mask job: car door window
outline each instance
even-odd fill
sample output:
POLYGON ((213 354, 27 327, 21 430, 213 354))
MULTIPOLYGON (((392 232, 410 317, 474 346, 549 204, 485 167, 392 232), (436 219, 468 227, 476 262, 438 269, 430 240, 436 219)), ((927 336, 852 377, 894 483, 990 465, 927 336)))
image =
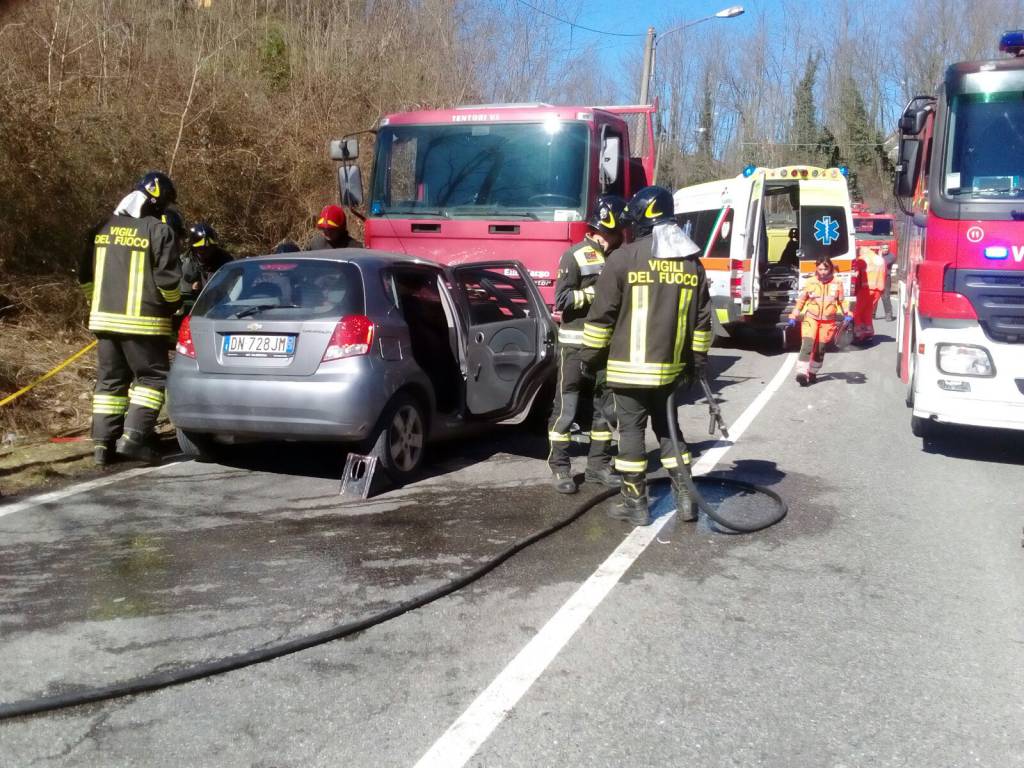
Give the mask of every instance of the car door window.
POLYGON ((492 267, 459 269, 457 280, 459 288, 465 298, 470 324, 475 326, 490 323, 531 317, 531 306, 528 289, 522 276, 517 270, 492 267))

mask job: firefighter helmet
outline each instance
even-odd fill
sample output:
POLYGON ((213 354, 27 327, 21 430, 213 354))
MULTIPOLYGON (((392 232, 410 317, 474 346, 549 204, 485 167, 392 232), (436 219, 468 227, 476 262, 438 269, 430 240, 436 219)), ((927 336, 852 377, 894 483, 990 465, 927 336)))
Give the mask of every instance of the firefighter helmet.
POLYGON ((665 222, 672 221, 674 217, 674 202, 671 192, 663 187, 649 186, 641 189, 630 199, 625 211, 626 217, 633 226, 636 235, 641 236, 650 232, 654 225, 665 222))
POLYGON ((343 209, 337 205, 327 205, 320 212, 316 225, 318 229, 323 230, 345 229, 346 225, 346 215, 343 209))
POLYGON ((193 249, 198 249, 216 245, 219 238, 217 232, 211 225, 204 221, 199 221, 192 226, 189 230, 189 240, 190 244, 193 249))
POLYGON ((599 195, 595 203, 595 211, 588 221, 588 225, 594 229, 609 232, 619 232, 625 225, 623 213, 628 203, 621 196, 610 194, 599 195))
POLYGON ((146 174, 137 184, 136 189, 146 196, 149 207, 156 212, 162 212, 167 206, 176 202, 176 188, 169 176, 161 172, 155 171, 146 174))

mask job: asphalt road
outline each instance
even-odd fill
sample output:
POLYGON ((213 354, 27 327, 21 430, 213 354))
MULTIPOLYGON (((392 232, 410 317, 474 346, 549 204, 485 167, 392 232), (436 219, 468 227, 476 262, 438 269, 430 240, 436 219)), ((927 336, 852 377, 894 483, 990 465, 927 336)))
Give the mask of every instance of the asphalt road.
MULTIPOLYGON (((668 499, 657 501, 659 535, 607 519, 600 506, 461 592, 350 638, 203 681, 120 700, 0 722, 0 766, 588 766, 1024 766, 1024 442, 1017 435, 963 429, 924 445, 912 436, 888 336, 877 347, 830 355, 820 383, 805 391, 792 382, 791 358, 762 343, 713 350, 725 420, 746 426, 733 445, 712 444, 703 407, 683 406, 683 431, 707 453, 700 466, 769 486, 790 501, 789 517, 768 531, 744 536, 718 534, 707 521, 673 526, 668 499)), ((359 504, 338 499, 340 457, 325 447, 277 447, 237 454, 231 466, 181 462, 33 506, 0 506, 0 703, 106 684, 267 645, 375 613, 475 568, 512 542, 563 517, 594 489, 565 499, 546 486, 545 443, 512 428, 440 448, 424 481, 359 504)))

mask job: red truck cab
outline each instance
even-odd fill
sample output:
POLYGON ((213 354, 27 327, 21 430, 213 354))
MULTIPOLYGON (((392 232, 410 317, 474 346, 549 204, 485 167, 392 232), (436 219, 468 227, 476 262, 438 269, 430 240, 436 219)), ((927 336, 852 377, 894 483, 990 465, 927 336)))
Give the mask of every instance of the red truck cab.
MULTIPOLYGON (((365 247, 418 256, 446 264, 514 259, 523 262, 549 306, 553 304, 559 257, 569 246, 583 239, 587 218, 599 193, 615 193, 627 198, 652 178, 654 166, 653 106, 623 107, 559 106, 544 104, 499 104, 397 113, 385 116, 377 126, 372 170, 365 207, 365 247), (641 127, 634 135, 630 125, 641 127)), ((353 206, 363 201, 356 159, 360 148, 353 138, 332 143, 332 158, 344 161, 340 173, 343 203, 353 206)))

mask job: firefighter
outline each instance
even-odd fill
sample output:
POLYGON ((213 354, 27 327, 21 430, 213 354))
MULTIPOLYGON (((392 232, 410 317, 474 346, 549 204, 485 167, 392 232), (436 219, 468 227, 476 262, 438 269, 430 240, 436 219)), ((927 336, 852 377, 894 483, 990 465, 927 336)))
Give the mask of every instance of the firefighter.
POLYGON ((886 262, 883 256, 873 247, 859 247, 855 266, 857 274, 856 307, 854 315, 854 342, 865 343, 870 341, 874 335, 873 319, 875 311, 885 285, 886 262))
POLYGON ((850 323, 852 317, 846 314, 844 308, 844 294, 841 281, 835 278, 834 266, 828 257, 822 257, 817 262, 814 276, 809 278, 800 294, 788 321, 789 327, 795 327, 798 318, 803 314, 803 320, 801 332, 802 340, 798 359, 796 380, 802 387, 813 383, 823 363, 826 345, 836 337, 839 317, 850 323))
MULTIPOLYGON (((881 300, 885 315, 885 320, 890 321, 895 321, 891 298, 891 287, 892 267, 896 261, 896 254, 892 253, 889 246, 886 244, 881 246, 881 254, 885 262, 885 268, 881 300)), ((877 306, 876 313, 875 317, 877 317, 877 306)))
POLYGON ((619 249, 603 271, 595 287, 595 297, 584 324, 582 372, 589 375, 607 358, 607 385, 612 389, 619 433, 619 446, 614 468, 623 476, 619 504, 608 512, 611 517, 644 526, 650 523, 646 484, 647 459, 644 438, 648 417, 659 441, 662 465, 668 470, 680 519, 696 520, 685 482, 691 458, 686 444, 681 446, 683 466, 678 465, 670 433, 666 402, 681 379, 702 375, 712 339, 711 301, 704 269, 698 258, 701 250, 675 222, 672 194, 664 188, 652 186, 639 190, 627 205, 626 216, 637 239, 619 249))
POLYGON ((584 431, 590 431, 590 444, 585 480, 617 488, 621 481, 611 467, 610 443, 614 418, 602 370, 594 380, 582 379, 580 371, 580 353, 583 342, 583 328, 588 310, 594 299, 595 284, 610 253, 621 245, 623 238, 623 217, 626 201, 617 195, 601 195, 596 201, 594 213, 588 222, 588 231, 583 240, 565 252, 560 260, 555 291, 555 309, 563 313, 558 335, 559 349, 558 383, 549 430, 550 449, 548 462, 553 474, 553 485, 559 493, 573 494, 578 490, 572 478, 569 453, 571 425, 576 421, 584 431))
POLYGON ((176 191, 171 179, 158 171, 145 174, 134 191, 123 199, 110 219, 93 231, 92 243, 80 262, 79 280, 91 306, 89 328, 97 337, 97 378, 93 400, 92 434, 96 464, 104 465, 112 461, 116 443, 116 454, 156 464, 161 458, 151 443, 155 435, 155 424, 163 403, 168 364, 166 338, 171 330, 171 317, 180 301, 181 270, 173 230, 159 219, 167 206, 175 201, 176 191))
POLYGON ((337 205, 327 205, 321 211, 317 220, 317 231, 311 240, 307 250, 310 251, 351 247, 360 248, 363 244, 351 238, 348 232, 346 215, 343 209, 337 205))
POLYGON ((191 226, 188 233, 189 252, 182 260, 182 292, 186 297, 186 301, 195 299, 215 272, 225 264, 234 260, 231 254, 220 245, 217 231, 205 221, 199 221, 191 226))

